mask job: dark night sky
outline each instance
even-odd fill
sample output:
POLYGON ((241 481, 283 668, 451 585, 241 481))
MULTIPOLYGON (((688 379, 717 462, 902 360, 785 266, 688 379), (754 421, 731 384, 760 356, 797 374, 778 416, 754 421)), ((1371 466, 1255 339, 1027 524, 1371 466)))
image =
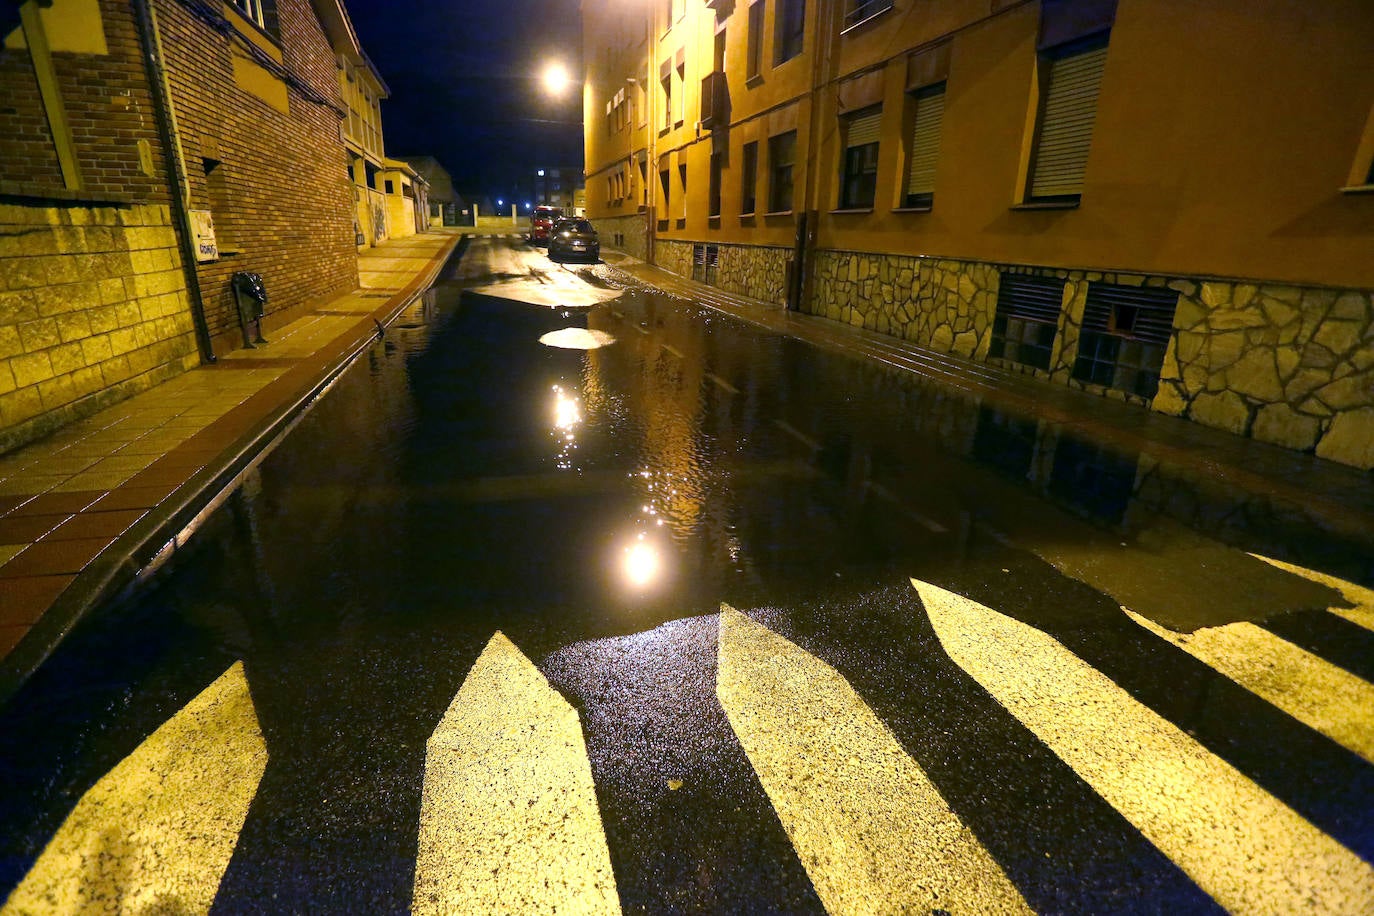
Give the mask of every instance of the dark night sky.
POLYGON ((511 196, 519 180, 526 188, 535 167, 582 165, 581 40, 578 0, 500 0, 496 3, 460 0, 433 3, 386 0, 346 0, 359 40, 392 93, 381 105, 386 152, 391 156, 434 154, 450 172, 458 189, 511 196), (550 101, 542 91, 537 77, 548 59, 562 60, 575 80, 562 101, 550 101))

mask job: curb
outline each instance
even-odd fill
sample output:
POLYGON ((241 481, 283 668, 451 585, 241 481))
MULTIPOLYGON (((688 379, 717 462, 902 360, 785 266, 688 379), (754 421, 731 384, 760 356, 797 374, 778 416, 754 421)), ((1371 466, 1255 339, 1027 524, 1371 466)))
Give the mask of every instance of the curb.
MULTIPOLYGON (((370 326, 366 333, 349 342, 304 389, 293 394, 221 454, 217 462, 198 471, 92 561, 60 595, 11 652, 0 661, 0 705, 9 701, 81 621, 98 606, 122 599, 148 583, 236 489, 244 476, 265 459, 335 382, 378 338, 370 326)), ((442 249, 411 282, 369 314, 360 315, 360 322, 377 322, 387 326, 429 288, 452 257, 461 257, 467 246, 467 238, 460 236, 442 249)))

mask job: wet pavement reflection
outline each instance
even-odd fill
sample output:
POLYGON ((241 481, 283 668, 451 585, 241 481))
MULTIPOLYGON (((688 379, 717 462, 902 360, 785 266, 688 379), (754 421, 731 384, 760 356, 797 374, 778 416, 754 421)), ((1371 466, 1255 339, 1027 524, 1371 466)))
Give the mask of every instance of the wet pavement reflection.
MULTIPOLYGON (((1371 582, 1374 565, 1368 546, 1318 528, 1296 507, 1218 490, 1209 481, 1073 438, 1044 422, 1001 414, 963 395, 740 323, 595 269, 601 289, 578 309, 520 302, 509 278, 493 286, 455 269, 397 322, 244 483, 151 588, 88 619, 0 715, 4 735, 0 893, 16 885, 79 796, 179 707, 241 658, 269 752, 266 770, 215 902, 217 912, 409 911, 426 742, 494 631, 502 630, 579 711, 625 909, 804 912, 821 909, 715 698, 715 616, 722 601, 746 610, 840 671, 888 723, 1036 909, 1080 911, 1201 910, 1211 902, 943 654, 906 579, 912 575, 985 603, 1048 632, 1199 739, 1364 857, 1374 857, 1371 767, 1331 741, 1291 722, 1119 614, 1121 604, 1174 629, 1270 617, 1316 641, 1327 621, 1302 622, 1302 613, 1344 604, 1337 592, 1254 560, 1245 550, 1371 582)), ((1374 658, 1369 632, 1352 626, 1350 654, 1374 658)))

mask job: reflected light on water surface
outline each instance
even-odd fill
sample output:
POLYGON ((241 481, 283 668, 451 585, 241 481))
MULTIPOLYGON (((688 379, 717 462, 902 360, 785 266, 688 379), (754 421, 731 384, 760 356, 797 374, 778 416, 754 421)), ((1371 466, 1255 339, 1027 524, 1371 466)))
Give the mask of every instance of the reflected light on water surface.
POLYGON ((622 567, 627 583, 636 588, 645 588, 655 583, 660 575, 662 565, 658 549, 646 540, 642 533, 633 544, 626 548, 622 567))
POLYGON ((591 350, 607 346, 616 342, 616 338, 607 332, 582 328, 570 327, 547 333, 539 338, 541 344, 552 348, 591 350))

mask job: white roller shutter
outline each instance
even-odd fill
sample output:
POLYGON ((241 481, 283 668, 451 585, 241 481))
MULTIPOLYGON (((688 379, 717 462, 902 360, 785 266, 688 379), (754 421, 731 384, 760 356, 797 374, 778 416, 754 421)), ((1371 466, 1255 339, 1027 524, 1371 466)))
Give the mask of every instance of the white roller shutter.
POLYGON ((910 169, 907 191, 908 195, 934 194, 935 175, 945 98, 944 85, 936 89, 917 96, 911 152, 910 169))
POLYGON ((846 148, 851 148, 879 142, 880 137, 881 107, 875 106, 847 116, 846 148))
POLYGON ((1031 198, 1077 195, 1081 193, 1095 117, 1098 94, 1108 49, 1104 46, 1055 59, 1051 63, 1031 183, 1031 198))

